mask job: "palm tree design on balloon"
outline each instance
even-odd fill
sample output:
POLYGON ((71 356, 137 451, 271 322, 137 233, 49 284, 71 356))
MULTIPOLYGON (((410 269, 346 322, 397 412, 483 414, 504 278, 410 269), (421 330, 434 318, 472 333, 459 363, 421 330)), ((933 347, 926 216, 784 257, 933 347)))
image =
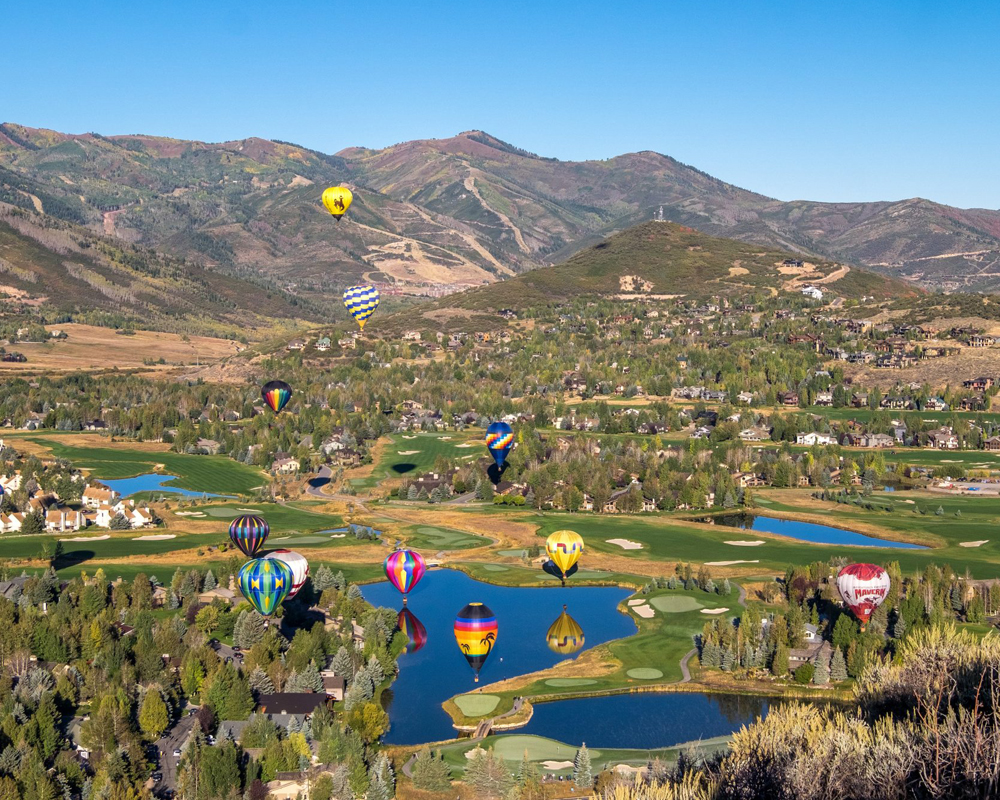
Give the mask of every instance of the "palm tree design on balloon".
POLYGON ((496 633, 493 631, 487 633, 484 638, 480 640, 480 644, 485 645, 487 649, 484 658, 490 654, 492 650, 493 645, 496 639, 496 633))

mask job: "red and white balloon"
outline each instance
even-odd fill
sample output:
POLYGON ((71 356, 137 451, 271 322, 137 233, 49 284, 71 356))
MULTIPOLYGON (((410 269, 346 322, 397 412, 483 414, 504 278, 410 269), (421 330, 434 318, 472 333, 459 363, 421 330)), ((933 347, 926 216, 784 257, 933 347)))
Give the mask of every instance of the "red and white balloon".
POLYGON ((285 549, 279 549, 268 553, 262 558, 276 559, 284 562, 292 570, 293 580, 292 587, 286 599, 290 599, 296 596, 303 586, 309 574, 309 567, 307 559, 299 553, 285 549))
POLYGON ((844 601, 861 622, 863 630, 871 616, 887 597, 891 583, 887 572, 875 564, 852 564, 841 569, 837 578, 837 586, 844 601))

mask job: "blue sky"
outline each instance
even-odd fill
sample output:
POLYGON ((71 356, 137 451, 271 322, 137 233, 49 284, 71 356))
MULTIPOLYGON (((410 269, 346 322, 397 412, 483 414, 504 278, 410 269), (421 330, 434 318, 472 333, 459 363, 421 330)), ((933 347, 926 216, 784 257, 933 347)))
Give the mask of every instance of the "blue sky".
POLYGON ((874 200, 920 196, 959 206, 1000 208, 1000 58, 1000 3, 971 0, 955 3, 902 0, 827 2, 749 0, 523 2, 358 0, 351 2, 184 0, 8 3, 3 13, 4 51, 0 90, 0 118, 69 132, 146 133, 213 141, 258 136, 288 140, 330 153, 351 145, 378 147, 416 138, 446 137, 471 128, 483 129, 522 148, 564 159, 605 158, 633 150, 658 150, 732 183, 783 199, 874 200))

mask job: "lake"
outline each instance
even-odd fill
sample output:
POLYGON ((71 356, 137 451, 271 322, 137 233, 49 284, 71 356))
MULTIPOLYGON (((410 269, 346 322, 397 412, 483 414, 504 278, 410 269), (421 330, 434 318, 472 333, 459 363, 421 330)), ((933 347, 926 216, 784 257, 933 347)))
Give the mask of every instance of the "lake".
POLYGON ((177 487, 166 485, 169 481, 176 480, 178 476, 155 473, 150 473, 129 478, 119 479, 108 479, 96 478, 96 480, 117 492, 124 498, 142 492, 155 492, 172 493, 192 497, 205 497, 228 498, 233 496, 193 491, 177 487))
POLYGON ((867 536, 859 533, 834 527, 807 522, 752 515, 736 514, 725 514, 711 518, 715 524, 738 528, 751 531, 758 531, 803 541, 820 544, 861 546, 903 549, 927 549, 926 547, 914 544, 867 536))
POLYGON ((575 746, 585 743, 590 748, 656 749, 693 741, 728 735, 764 716, 779 700, 753 696, 675 692, 671 693, 640 693, 575 699, 534 705, 534 713, 528 725, 513 732, 520 734, 533 734, 554 739, 575 746))
MULTIPOLYGON (((391 744, 416 744, 454 738, 459 735, 440 704, 455 694, 476 691, 472 670, 456 644, 452 627, 457 614, 467 602, 483 602, 496 614, 499 628, 496 644, 481 672, 481 685, 549 667, 565 658, 547 648, 546 633, 566 605, 569 613, 584 631, 587 647, 633 634, 637 630, 629 617, 616 611, 617 605, 632 592, 614 587, 521 588, 496 586, 479 582, 456 570, 431 570, 409 595, 408 608, 426 629, 427 643, 416 652, 403 653, 399 661, 400 675, 384 696, 392 725, 384 740, 391 744)), ((361 587, 366 600, 374 605, 402 609, 402 597, 387 581, 361 587)))

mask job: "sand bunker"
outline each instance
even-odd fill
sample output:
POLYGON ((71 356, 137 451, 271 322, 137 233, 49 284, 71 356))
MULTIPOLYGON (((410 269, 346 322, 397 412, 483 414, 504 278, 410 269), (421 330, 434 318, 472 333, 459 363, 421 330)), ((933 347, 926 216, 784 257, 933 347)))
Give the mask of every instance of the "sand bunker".
POLYGON ((414 435, 403 435, 402 438, 408 440, 412 440, 418 438, 414 435))
POLYGON ((261 509, 251 508, 237 508, 236 510, 241 512, 252 513, 263 513, 261 509))
POLYGON ((653 609, 647 605, 643 605, 632 607, 632 610, 639 616, 646 619, 654 618, 655 614, 653 609))
POLYGON ((398 451, 398 455, 405 456, 416 454, 420 452, 419 450, 408 450, 406 451, 398 451))
POLYGON ((455 445, 456 448, 467 448, 476 447, 477 445, 473 443, 466 442, 461 444, 455 445))
POLYGON ((452 437, 450 436, 442 436, 438 438, 442 441, 447 441, 452 439, 452 437))
POLYGON ((761 540, 755 540, 751 541, 747 540, 739 540, 735 541, 726 541, 725 543, 729 545, 738 546, 759 546, 764 544, 765 542, 761 540))
POLYGON ((342 533, 340 534, 335 534, 330 536, 331 540, 332 539, 346 538, 346 534, 342 533))
POLYGON ((178 511, 174 513, 179 516, 205 517, 205 513, 201 511, 178 511))
POLYGON ((730 560, 726 561, 721 561, 705 562, 707 566, 727 566, 740 564, 759 563, 759 560, 730 560))
POLYGON ((646 604, 646 600, 641 598, 635 598, 628 601, 628 606, 633 607, 646 604))
POLYGON ((979 547, 987 543, 990 540, 977 540, 979 541, 960 542, 959 546, 968 548, 975 547, 979 547))
POLYGON ((146 535, 133 538, 133 541, 153 541, 168 540, 176 538, 176 534, 161 534, 157 535, 146 535))
POLYGON ((709 609, 702 609, 700 613, 705 614, 711 615, 715 615, 722 614, 730 610, 728 609, 730 608, 722 607, 721 608, 709 609))
POLYGON ((62 538, 58 540, 62 542, 78 542, 95 541, 106 540, 110 538, 110 534, 101 535, 90 537, 62 538))
POLYGON ((542 766, 548 770, 555 771, 572 768, 575 765, 570 761, 550 761, 543 761, 542 766))
POLYGON ((638 550, 643 548, 642 544, 622 538, 617 538, 606 540, 608 543, 616 545, 626 550, 638 550))

